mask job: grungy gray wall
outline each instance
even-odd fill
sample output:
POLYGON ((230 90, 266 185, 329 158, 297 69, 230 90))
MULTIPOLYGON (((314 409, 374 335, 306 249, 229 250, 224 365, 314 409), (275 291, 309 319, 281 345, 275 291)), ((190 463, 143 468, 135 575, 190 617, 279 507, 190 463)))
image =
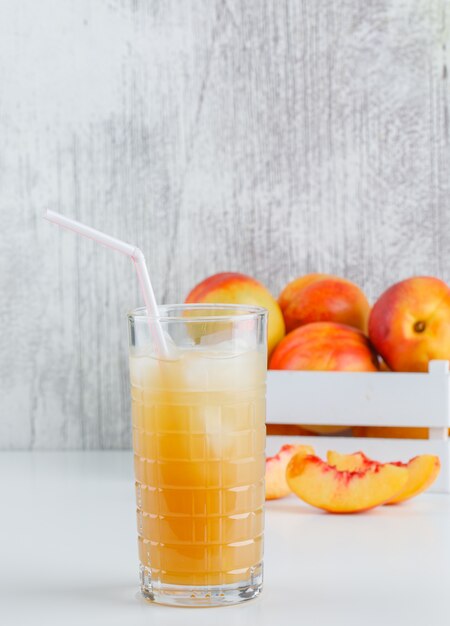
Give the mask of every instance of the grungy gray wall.
POLYGON ((180 301, 197 281, 218 270, 239 270, 256 276, 276 294, 288 279, 312 270, 336 273, 357 281, 373 300, 388 284, 415 273, 429 273, 450 280, 450 192, 448 80, 450 9, 448 0, 170 0, 1 0, 0 9, 0 197, 1 223, 0 448, 116 448, 130 445, 125 312, 140 302, 130 261, 43 222, 44 208, 53 208, 141 246, 147 257, 160 301, 180 301))

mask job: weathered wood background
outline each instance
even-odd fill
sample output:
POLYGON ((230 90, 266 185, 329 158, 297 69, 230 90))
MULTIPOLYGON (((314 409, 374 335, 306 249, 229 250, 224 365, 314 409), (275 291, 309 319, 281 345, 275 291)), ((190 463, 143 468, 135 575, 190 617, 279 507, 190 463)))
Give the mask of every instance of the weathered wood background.
POLYGON ((450 9, 448 0, 173 0, 2 0, 0 4, 0 193, 1 225, 0 448, 118 448, 130 445, 125 312, 140 302, 130 261, 53 227, 41 219, 48 206, 140 245, 146 253, 160 301, 180 301, 197 281, 218 270, 239 270, 257 276, 276 293, 289 278, 313 270, 332 272, 357 281, 373 300, 390 282, 419 272, 450 279, 450 190, 448 80, 450 9))

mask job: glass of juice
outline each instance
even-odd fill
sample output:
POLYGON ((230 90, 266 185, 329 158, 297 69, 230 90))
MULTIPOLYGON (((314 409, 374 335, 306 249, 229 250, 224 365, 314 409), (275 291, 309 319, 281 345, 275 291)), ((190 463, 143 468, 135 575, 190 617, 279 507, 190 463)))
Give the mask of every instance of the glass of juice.
POLYGON ((142 594, 147 598, 158 603, 182 606, 213 606, 239 603, 257 596, 262 589, 263 557, 265 444, 265 397, 267 358, 266 328, 267 312, 263 308, 241 305, 192 304, 160 307, 159 321, 168 341, 175 349, 171 359, 158 356, 145 308, 129 313, 130 363, 138 536, 142 594))

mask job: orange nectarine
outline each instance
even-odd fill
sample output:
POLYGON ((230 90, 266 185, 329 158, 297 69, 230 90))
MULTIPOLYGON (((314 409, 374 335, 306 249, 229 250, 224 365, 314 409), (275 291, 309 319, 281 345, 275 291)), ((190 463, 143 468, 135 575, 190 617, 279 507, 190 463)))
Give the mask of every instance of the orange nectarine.
POLYGON ((236 272, 224 272, 208 277, 191 290, 186 299, 186 303, 213 303, 257 305, 266 308, 268 312, 268 351, 269 355, 285 334, 285 326, 281 310, 277 302, 270 293, 261 283, 250 277, 236 272))
POLYGON ((287 333, 298 327, 312 322, 327 321, 345 324, 366 332, 370 306, 364 294, 359 287, 350 281, 334 276, 323 274, 309 274, 296 279, 288 284, 281 293, 278 300, 285 320, 287 333))
POLYGON ((301 291, 306 287, 320 280, 332 278, 329 274, 315 273, 311 273, 298 277, 287 284, 279 295, 278 302, 284 315, 286 311, 291 305, 301 291))

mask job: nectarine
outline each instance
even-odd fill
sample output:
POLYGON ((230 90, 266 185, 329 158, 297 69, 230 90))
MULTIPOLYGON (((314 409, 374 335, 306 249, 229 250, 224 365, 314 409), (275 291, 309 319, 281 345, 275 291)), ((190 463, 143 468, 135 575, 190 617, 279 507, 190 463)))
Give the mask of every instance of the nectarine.
MULTIPOLYGON (((408 473, 408 479, 404 487, 398 495, 386 502, 386 504, 393 504, 401 502, 411 498, 426 490, 436 479, 440 470, 440 462, 439 457, 432 455, 420 455, 410 459, 409 463, 395 462, 390 464, 407 469, 408 473)), ((372 469, 377 466, 382 466, 382 464, 369 458, 362 452, 358 452, 351 454, 340 454, 334 451, 328 451, 327 456, 328 463, 341 471, 349 470, 352 471, 364 471, 368 469, 372 469)))
POLYGON ((405 467, 408 471, 408 481, 404 488, 397 497, 390 500, 387 504, 393 504, 401 502, 411 498, 426 490, 436 479, 440 470, 440 462, 439 457, 432 455, 420 455, 411 459, 407 464, 399 463, 393 463, 400 467, 405 467))
POLYGON ((278 300, 285 320, 287 333, 298 327, 312 322, 327 321, 345 324, 366 332, 370 306, 364 294, 359 287, 350 281, 334 276, 316 273, 300 277, 291 282, 283 289, 278 300))
POLYGON ((279 295, 278 302, 284 315, 287 310, 292 304, 298 295, 304 288, 317 281, 330 278, 331 275, 319 273, 311 273, 298 277, 287 284, 279 295))
POLYGON ((278 345, 274 351, 269 363, 270 369, 347 371, 378 371, 378 359, 367 338, 359 331, 346 325, 329 322, 316 322, 298 328, 287 335, 278 345))
POLYGON ((213 275, 199 283, 188 295, 186 299, 186 303, 213 303, 257 305, 266 308, 268 312, 268 351, 269 355, 285 334, 285 325, 281 310, 277 302, 262 284, 249 276, 235 272, 224 272, 213 275))
POLYGON ((382 465, 363 471, 340 471, 336 468, 329 465, 316 456, 310 455, 294 455, 287 466, 286 473, 287 482, 291 490, 301 499, 311 505, 332 513, 355 513, 369 509, 391 500, 401 492, 408 480, 408 472, 406 468, 388 464, 382 465))
POLYGON ((288 495, 290 491, 286 481, 286 468, 288 463, 294 454, 314 454, 314 450, 311 446, 303 445, 292 445, 288 444, 281 447, 277 454, 266 459, 266 475, 265 480, 266 500, 282 498, 288 495))
MULTIPOLYGON (((360 332, 354 328, 330 322, 317 322, 300 327, 288 334, 276 347, 269 362, 269 369, 306 370, 361 371, 378 371, 378 360, 367 338, 360 332)), ((339 432, 346 429, 346 426, 329 426, 303 425, 306 430, 320 434, 330 434, 339 432)))
POLYGON ((402 281, 392 286, 383 293, 374 305, 369 318, 369 336, 374 346, 390 368, 396 371, 428 371, 428 362, 433 359, 450 360, 450 289, 443 281, 432 277, 414 277, 402 281))

